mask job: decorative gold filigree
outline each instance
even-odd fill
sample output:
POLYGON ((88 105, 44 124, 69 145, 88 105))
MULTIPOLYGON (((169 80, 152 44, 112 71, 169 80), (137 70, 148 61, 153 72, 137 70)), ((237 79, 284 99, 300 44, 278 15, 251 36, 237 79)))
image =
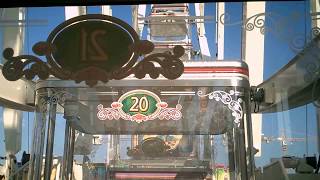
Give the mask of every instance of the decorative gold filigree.
POLYGON ((166 78, 171 79, 175 79, 181 76, 184 70, 183 62, 179 59, 184 53, 184 48, 181 46, 175 46, 172 53, 152 53, 154 46, 150 41, 143 40, 139 40, 138 36, 134 30, 127 24, 119 19, 110 16, 100 15, 84 15, 69 20, 56 27, 50 34, 47 41, 36 43, 32 49, 35 54, 39 56, 45 56, 46 61, 44 61, 38 57, 33 55, 25 55, 13 56, 14 52, 12 48, 6 48, 3 52, 3 57, 8 60, 4 65, 2 73, 7 80, 11 81, 15 81, 24 76, 28 79, 32 81, 37 75, 40 79, 45 80, 51 75, 63 80, 73 80, 77 83, 84 82, 91 87, 95 85, 100 81, 105 83, 112 79, 119 80, 125 78, 132 74, 134 74, 137 78, 142 79, 148 74, 151 78, 155 79, 162 75, 166 78), (120 26, 127 31, 133 41, 128 50, 130 59, 123 59, 127 63, 121 67, 109 67, 113 70, 107 70, 94 64, 87 63, 83 68, 72 71, 66 69, 59 62, 64 58, 56 59, 55 60, 54 55, 58 47, 55 47, 54 41, 56 36, 70 25, 87 19, 94 20, 100 20, 108 23, 112 22, 120 26))
MULTIPOLYGON (((96 85, 99 80, 105 83, 113 79, 119 80, 129 76, 129 75, 133 74, 140 79, 144 78, 147 74, 154 79, 158 78, 160 74, 169 79, 175 79, 181 76, 185 67, 179 58, 184 54, 184 50, 182 46, 174 46, 172 54, 166 53, 158 53, 146 55, 153 51, 154 47, 152 43, 148 41, 140 41, 132 46, 132 52, 145 55, 143 59, 138 62, 138 58, 133 59, 125 66, 110 72, 105 71, 104 69, 93 66, 90 66, 73 73, 62 68, 56 64, 52 59, 48 59, 47 63, 35 56, 31 55, 27 55, 13 56, 14 52, 12 48, 6 48, 3 53, 4 58, 8 61, 4 64, 2 73, 7 80, 11 81, 15 81, 24 76, 29 80, 33 79, 37 76, 44 81, 51 74, 60 79, 67 80, 74 80, 78 83, 85 81, 87 85, 92 86, 96 85)), ((50 55, 54 50, 53 45, 44 42, 40 42, 34 45, 33 50, 34 54, 50 57, 50 55)))

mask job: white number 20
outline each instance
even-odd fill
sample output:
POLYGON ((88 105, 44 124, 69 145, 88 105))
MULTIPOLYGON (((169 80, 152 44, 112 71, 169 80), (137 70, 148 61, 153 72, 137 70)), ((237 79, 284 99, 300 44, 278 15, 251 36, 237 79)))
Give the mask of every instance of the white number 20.
POLYGON ((134 96, 132 96, 131 99, 133 102, 133 104, 130 109, 131 112, 139 112, 139 109, 142 113, 143 112, 147 111, 149 107, 149 103, 146 97, 144 96, 139 99, 138 97, 134 96))

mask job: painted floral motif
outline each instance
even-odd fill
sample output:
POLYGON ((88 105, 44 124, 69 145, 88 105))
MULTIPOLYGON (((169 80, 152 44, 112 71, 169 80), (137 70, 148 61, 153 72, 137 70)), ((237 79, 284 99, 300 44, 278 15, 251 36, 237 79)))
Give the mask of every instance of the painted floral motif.
POLYGON ((180 111, 182 108, 183 107, 179 104, 177 104, 175 108, 165 108, 161 110, 158 116, 159 119, 161 120, 165 119, 168 120, 172 119, 173 120, 177 120, 181 119, 182 115, 181 111, 180 111))
POLYGON ((122 104, 118 102, 113 102, 110 107, 108 107, 104 108, 102 104, 97 105, 97 109, 98 111, 97 116, 99 120, 118 120, 120 119, 132 121, 139 123, 152 120, 158 118, 161 120, 179 120, 182 118, 182 114, 180 110, 182 109, 182 106, 178 103, 175 108, 169 108, 167 107, 167 103, 163 102, 158 103, 157 106, 161 108, 160 111, 154 114, 148 115, 144 115, 139 113, 137 114, 132 115, 126 114, 119 110, 122 108, 122 104))

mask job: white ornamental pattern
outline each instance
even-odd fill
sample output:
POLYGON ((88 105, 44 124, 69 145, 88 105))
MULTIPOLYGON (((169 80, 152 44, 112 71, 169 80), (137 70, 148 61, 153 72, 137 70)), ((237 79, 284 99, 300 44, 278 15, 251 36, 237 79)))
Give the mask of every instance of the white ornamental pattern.
POLYGON ((239 128, 240 124, 240 120, 242 119, 243 115, 243 111, 240 103, 242 103, 243 102, 241 98, 236 99, 238 100, 233 100, 232 96, 235 95, 239 94, 239 92, 232 90, 230 90, 229 93, 228 93, 224 91, 214 91, 210 93, 206 94, 203 93, 203 91, 198 91, 197 94, 200 97, 207 97, 210 99, 214 99, 217 101, 219 101, 228 106, 228 108, 232 111, 232 115, 234 118, 234 122, 239 128))

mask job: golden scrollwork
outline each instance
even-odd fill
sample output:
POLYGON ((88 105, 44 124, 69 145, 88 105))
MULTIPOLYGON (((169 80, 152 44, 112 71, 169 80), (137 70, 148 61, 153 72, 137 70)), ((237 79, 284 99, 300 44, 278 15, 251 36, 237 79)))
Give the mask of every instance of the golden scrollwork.
POLYGON ((2 73, 7 80, 12 81, 16 81, 24 76, 27 80, 33 80, 37 75, 40 79, 45 80, 51 75, 63 80, 74 80, 77 84, 83 81, 90 87, 95 86, 100 81, 106 83, 110 80, 119 80, 127 77, 133 73, 136 77, 140 79, 144 78, 148 74, 151 78, 155 79, 162 75, 168 79, 175 79, 181 76, 184 70, 184 66, 180 58, 184 53, 184 48, 181 46, 175 46, 171 52, 157 53, 151 53, 154 49, 154 45, 152 42, 145 40, 139 40, 138 36, 134 30, 127 24, 119 19, 110 16, 102 15, 85 15, 74 18, 62 23, 53 30, 46 41, 38 42, 33 46, 32 51, 38 56, 32 55, 22 55, 14 56, 14 50, 11 48, 6 48, 3 52, 3 56, 8 61, 4 64, 2 73), (132 44, 128 48, 123 51, 128 54, 129 59, 124 59, 120 62, 126 62, 124 65, 111 67, 109 69, 100 67, 96 64, 87 63, 79 69, 73 70, 64 67, 64 65, 60 63, 65 61, 64 57, 55 56, 57 49, 61 49, 64 47, 57 47, 55 41, 55 37, 65 29, 77 22, 80 23, 87 19, 93 20, 105 23, 113 23, 118 25, 127 32, 132 40, 132 44), (38 57, 39 56, 44 56, 46 60, 45 61, 38 57))

